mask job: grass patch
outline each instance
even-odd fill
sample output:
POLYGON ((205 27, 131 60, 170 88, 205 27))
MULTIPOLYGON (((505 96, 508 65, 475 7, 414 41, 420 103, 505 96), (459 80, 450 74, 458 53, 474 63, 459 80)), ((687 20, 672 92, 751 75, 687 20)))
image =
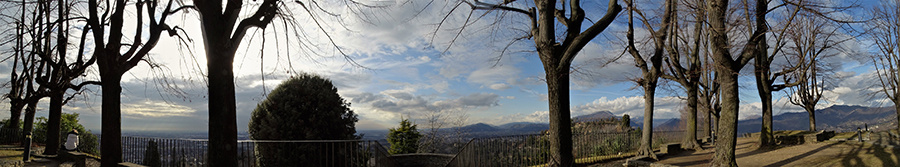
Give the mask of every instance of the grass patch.
POLYGON ((856 138, 857 136, 857 132, 845 132, 841 133, 836 133, 834 137, 831 138, 833 139, 840 139, 851 140, 856 138))
MULTIPOLYGON (((795 130, 786 130, 784 131, 774 131, 773 134, 774 135, 788 136, 799 135, 813 134, 818 133, 813 131, 795 130)), ((750 133, 750 137, 759 137, 760 133, 761 132, 757 132, 753 133, 750 133)))
POLYGON ((4 161, 21 160, 22 160, 23 156, 22 158, 23 151, 11 150, 0 150, 0 160, 4 161))
POLYGON ((813 134, 818 133, 813 131, 794 130, 788 130, 786 131, 773 131, 774 135, 780 135, 787 136, 800 135, 813 134))

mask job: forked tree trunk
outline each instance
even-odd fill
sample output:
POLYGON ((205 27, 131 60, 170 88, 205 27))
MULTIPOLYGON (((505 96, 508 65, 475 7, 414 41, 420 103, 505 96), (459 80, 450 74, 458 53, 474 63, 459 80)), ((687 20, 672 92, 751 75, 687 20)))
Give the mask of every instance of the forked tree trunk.
POLYGON ((569 88, 569 77, 568 68, 556 68, 553 64, 558 62, 551 62, 550 65, 546 64, 544 65, 547 70, 546 79, 547 81, 548 91, 550 129, 550 150, 553 161, 559 166, 570 166, 574 165, 573 149, 571 123, 569 88), (555 69, 564 69, 564 71, 558 71, 555 69))

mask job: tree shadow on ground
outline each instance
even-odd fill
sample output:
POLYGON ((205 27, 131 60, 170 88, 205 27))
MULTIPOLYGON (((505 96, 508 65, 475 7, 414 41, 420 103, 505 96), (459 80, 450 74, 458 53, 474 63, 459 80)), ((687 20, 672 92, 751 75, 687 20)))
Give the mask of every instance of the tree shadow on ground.
POLYGON ((882 166, 898 166, 898 163, 894 160, 897 159, 896 154, 894 154, 894 149, 890 149, 891 153, 889 153, 885 151, 885 147, 878 145, 873 145, 872 147, 874 151, 874 155, 881 161, 882 161, 882 166))
POLYGON ((818 152, 831 147, 838 144, 845 143, 843 142, 835 142, 815 149, 799 155, 768 165, 766 166, 784 166, 787 164, 807 157, 818 152))
MULTIPOLYGON (((712 155, 709 155, 714 153, 714 151, 708 151, 704 153, 696 153, 699 151, 693 150, 686 150, 674 155, 667 155, 660 158, 659 161, 666 160, 664 159, 677 157, 694 156, 710 156, 712 155)), ((670 165, 679 166, 687 166, 703 164, 707 164, 711 161, 707 157, 706 159, 695 161, 685 162, 672 164, 670 165)), ((711 150, 715 149, 715 146, 710 144, 705 144, 701 146, 704 150, 711 150)), ((742 145, 744 144, 739 144, 742 145)))

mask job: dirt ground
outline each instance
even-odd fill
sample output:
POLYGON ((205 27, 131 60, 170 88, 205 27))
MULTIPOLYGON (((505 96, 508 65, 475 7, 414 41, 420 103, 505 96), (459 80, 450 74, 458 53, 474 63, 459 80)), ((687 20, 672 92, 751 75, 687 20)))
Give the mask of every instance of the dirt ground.
MULTIPOLYGON (((812 144, 797 145, 768 149, 758 149, 757 142, 757 138, 738 138, 736 154, 738 165, 744 167, 771 166, 899 166, 897 155, 900 151, 896 150, 892 147, 886 147, 869 143, 863 144, 853 141, 829 141, 812 144)), ((714 153, 714 149, 712 145, 705 145, 703 151, 686 151, 679 154, 661 157, 657 163, 693 167, 707 166, 714 153)))

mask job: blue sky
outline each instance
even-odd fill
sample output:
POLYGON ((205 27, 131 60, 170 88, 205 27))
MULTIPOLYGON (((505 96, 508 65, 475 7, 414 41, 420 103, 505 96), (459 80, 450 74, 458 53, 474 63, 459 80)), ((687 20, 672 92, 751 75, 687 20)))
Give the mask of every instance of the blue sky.
MULTIPOLYGON (((371 15, 400 17, 382 17, 364 22, 337 4, 323 4, 326 8, 333 7, 333 12, 341 13, 341 17, 326 17, 322 12, 316 13, 334 42, 356 62, 366 68, 354 66, 337 53, 319 27, 309 24, 298 25, 304 34, 302 40, 284 38, 280 23, 248 36, 235 59, 238 124, 239 131, 246 131, 250 113, 259 101, 283 79, 299 72, 315 73, 332 79, 343 98, 352 103, 351 107, 359 116, 358 129, 386 129, 397 125, 401 117, 410 117, 423 125, 427 116, 438 114, 454 118, 464 116, 463 124, 484 123, 496 125, 512 122, 547 122, 547 89, 543 80, 543 69, 533 49, 533 41, 525 41, 512 45, 512 52, 497 60, 500 48, 516 35, 513 28, 528 28, 518 16, 501 26, 491 29, 488 21, 476 22, 470 26, 487 29, 472 28, 464 32, 452 47, 447 48, 466 12, 459 12, 450 16, 444 29, 435 31, 435 23, 442 18, 447 9, 436 7, 426 8, 422 14, 412 17, 423 5, 415 2, 389 10, 369 11, 371 15)), ((192 43, 182 44, 172 38, 164 38, 151 53, 150 60, 165 65, 165 68, 150 69, 145 63, 140 65, 125 75, 122 85, 123 130, 170 131, 206 131, 208 121, 205 74, 205 60, 198 22, 195 14, 186 14, 182 20, 169 21, 184 28, 194 39, 192 43), (169 85, 177 89, 165 89, 169 85)), ((643 108, 642 92, 633 88, 633 84, 627 80, 640 74, 628 55, 604 67, 598 66, 623 52, 618 44, 624 35, 624 12, 610 28, 586 46, 576 59, 573 66, 586 72, 573 77, 571 95, 572 116, 576 116, 601 111, 610 111, 617 115, 641 116, 643 108)), ((826 95, 827 100, 821 104, 820 108, 838 104, 875 106, 888 104, 875 104, 868 100, 868 84, 872 83, 871 66, 857 64, 860 55, 843 54, 827 60, 843 65, 835 75, 843 76, 826 95)), ((88 93, 64 107, 62 111, 81 113, 81 124, 98 132, 100 128, 100 87, 92 87, 88 93)), ((678 110, 684 106, 678 96, 682 90, 674 86, 671 90, 658 92, 655 117, 659 119, 680 117, 678 110)), ((752 75, 748 73, 741 78, 741 118, 751 118, 759 114, 759 103, 752 75)), ((606 4, 591 1, 586 3, 589 18, 597 19, 605 13, 606 4)), ((803 111, 787 104, 783 93, 777 93, 775 113, 803 111)), ((310 23, 309 14, 295 13, 299 23, 310 23)), ((38 116, 46 116, 46 101, 38 111, 38 116)), ((0 120, 9 117, 9 112, 0 112, 0 120)), ((87 79, 98 79, 94 69, 87 79)), ((9 64, 3 64, 3 70, 8 72, 9 64)), ((645 35, 645 31, 638 29, 638 36, 645 35)), ((8 108, 5 100, 0 106, 8 108)), ((865 42, 852 42, 857 46, 865 42)), ((10 78, 4 71, 3 78, 10 78)))

